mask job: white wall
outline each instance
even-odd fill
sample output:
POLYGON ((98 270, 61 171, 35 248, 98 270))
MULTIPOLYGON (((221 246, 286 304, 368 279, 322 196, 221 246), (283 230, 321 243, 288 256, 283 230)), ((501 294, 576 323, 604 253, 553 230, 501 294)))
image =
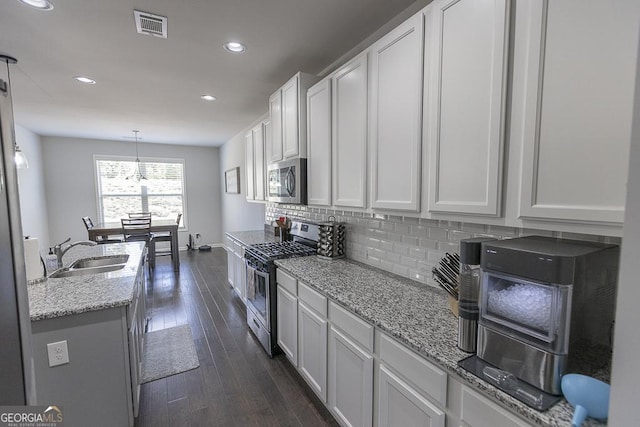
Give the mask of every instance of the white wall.
POLYGON ((244 138, 246 134, 253 126, 267 118, 266 113, 245 129, 224 144, 220 150, 221 189, 222 199, 222 228, 224 232, 231 231, 260 230, 264 228, 265 214, 265 207, 264 203, 247 202, 246 196, 245 142, 244 138), (224 171, 239 166, 240 169, 241 194, 230 194, 224 192, 224 171))
MULTIPOLYGON (((96 193, 94 155, 114 155, 135 157, 135 146, 133 142, 110 141, 56 137, 42 137, 43 164, 48 206, 50 236, 52 243, 58 243, 71 236, 72 241, 87 239, 86 230, 81 220, 82 216, 89 216, 96 220, 98 211, 96 193)), ((221 230, 219 149, 212 147, 201 147, 145 143, 139 143, 139 157, 184 159, 185 164, 186 195, 187 199, 186 216, 188 230, 179 233, 180 246, 185 247, 188 241, 188 234, 201 234, 200 244, 222 244, 221 230)))
POLYGON ((638 277, 638 254, 640 254, 640 53, 636 69, 636 78, 634 116, 631 141, 629 171, 621 253, 620 273, 618 287, 616 319, 613 352, 610 413, 609 424, 613 426, 640 426, 640 412, 636 406, 638 402, 638 391, 640 391, 640 370, 637 362, 640 351, 640 334, 638 330, 640 319, 638 304, 640 300, 640 289, 638 277))
POLYGON ((29 169, 18 169, 18 181, 23 234, 38 238, 41 251, 50 246, 47 204, 45 189, 45 183, 43 171, 43 161, 40 136, 20 126, 15 124, 16 142, 24 154, 29 164, 29 169))

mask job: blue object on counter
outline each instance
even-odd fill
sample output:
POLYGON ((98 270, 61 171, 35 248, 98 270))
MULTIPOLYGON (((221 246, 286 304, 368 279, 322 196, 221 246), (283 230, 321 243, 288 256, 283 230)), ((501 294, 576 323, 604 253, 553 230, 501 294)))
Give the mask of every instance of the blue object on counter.
POLYGON ((608 416, 610 393, 610 385, 591 377, 578 374, 567 374, 563 376, 561 383, 562 392, 567 400, 575 409, 572 424, 573 427, 580 427, 588 415, 589 416, 598 419, 606 419, 608 416))

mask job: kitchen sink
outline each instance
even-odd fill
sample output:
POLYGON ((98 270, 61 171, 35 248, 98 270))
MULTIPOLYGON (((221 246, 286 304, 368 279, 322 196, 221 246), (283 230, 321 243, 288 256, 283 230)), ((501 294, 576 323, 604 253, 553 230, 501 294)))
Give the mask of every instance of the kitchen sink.
POLYGON ((128 261, 129 255, 127 254, 123 254, 121 255, 116 255, 99 257, 91 258, 85 258, 77 260, 72 263, 69 268, 72 269, 81 269, 115 265, 124 264, 128 261))
POLYGON ((122 255, 117 255, 79 259, 75 261, 68 267, 57 270, 50 274, 49 278, 61 278, 95 274, 110 272, 119 270, 124 268, 129 258, 129 254, 120 254, 122 255))
POLYGON ((110 265, 106 265, 94 267, 80 268, 72 268, 70 267, 57 270, 50 274, 49 278, 61 278, 103 273, 120 270, 124 268, 126 264, 114 264, 110 265))

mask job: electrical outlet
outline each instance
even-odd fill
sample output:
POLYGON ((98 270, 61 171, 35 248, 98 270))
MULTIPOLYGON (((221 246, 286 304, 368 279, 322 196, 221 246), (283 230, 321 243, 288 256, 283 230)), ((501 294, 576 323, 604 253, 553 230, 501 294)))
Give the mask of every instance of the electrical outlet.
POLYGON ((69 358, 67 342, 66 340, 58 342, 48 343, 47 346, 49 365, 51 367, 69 363, 69 358))

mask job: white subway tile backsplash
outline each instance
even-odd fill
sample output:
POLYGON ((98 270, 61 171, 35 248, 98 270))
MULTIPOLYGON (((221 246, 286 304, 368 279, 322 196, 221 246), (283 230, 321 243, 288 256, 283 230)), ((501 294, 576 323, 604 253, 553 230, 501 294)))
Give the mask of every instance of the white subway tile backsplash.
POLYGON ((404 243, 408 245, 410 245, 417 246, 419 243, 419 238, 415 236, 407 235, 402 235, 401 240, 404 243))
POLYGON ((438 220, 421 218, 419 221, 419 224, 424 226, 431 227, 440 227, 440 221, 438 220))
POLYGON ((408 255, 409 253, 409 247, 401 243, 394 243, 394 252, 403 255, 408 255))
POLYGON ((452 242, 460 242, 460 240, 471 238, 473 237, 473 234, 467 232, 455 230, 453 230, 449 232, 449 240, 452 242))
POLYGON ((396 223, 395 226, 395 232, 398 233, 405 234, 409 234, 410 232, 410 226, 407 224, 402 224, 396 223))
POLYGON ((395 264, 394 263, 392 272, 401 276, 405 277, 409 277, 409 268, 405 266, 397 264, 395 264))
POLYGON ((481 233, 486 233, 487 227, 486 225, 482 224, 477 224, 463 223, 461 229, 463 231, 475 234, 481 233))
POLYGON ((390 252, 393 252, 394 244, 392 241, 382 240, 380 240, 379 243, 379 247, 383 250, 390 252))
POLYGON ((407 256, 400 256, 400 264, 401 264, 408 267, 415 268, 417 267, 417 262, 414 258, 407 256))
POLYGON ((413 236, 419 237, 420 238, 424 237, 428 237, 428 228, 423 226, 417 225, 411 225, 410 228, 409 233, 413 236))
POLYGON ((428 252, 426 249, 418 247, 413 247, 409 249, 409 251, 410 255, 417 260, 427 260, 428 252))
POLYGON ((459 243, 453 242, 439 242, 439 249, 442 251, 451 253, 455 252, 459 252, 459 243))
POLYGON ((395 230, 394 227, 394 223, 392 222, 386 221, 382 221, 380 227, 382 230, 389 231, 393 232, 395 230))
POLYGON ((416 217, 403 216, 403 223, 410 225, 415 225, 419 224, 420 219, 416 217))
POLYGON ((336 216, 336 221, 347 223, 346 248, 347 258, 400 275, 437 288, 438 286, 432 278, 431 270, 446 253, 458 252, 460 240, 472 237, 491 237, 499 239, 530 235, 538 235, 621 244, 620 238, 587 235, 491 225, 473 224, 451 221, 447 221, 355 211, 347 211, 295 205, 283 205, 267 204, 265 211, 265 221, 268 225, 280 216, 295 218, 309 218, 318 221, 327 221, 330 215, 336 216))
POLYGON ((447 229, 430 227, 429 230, 429 238, 441 241, 447 241, 449 237, 449 232, 447 229))
POLYGON ((419 246, 424 248, 433 249, 437 249, 438 247, 438 241, 436 240, 424 238, 420 238, 419 241, 419 246))

